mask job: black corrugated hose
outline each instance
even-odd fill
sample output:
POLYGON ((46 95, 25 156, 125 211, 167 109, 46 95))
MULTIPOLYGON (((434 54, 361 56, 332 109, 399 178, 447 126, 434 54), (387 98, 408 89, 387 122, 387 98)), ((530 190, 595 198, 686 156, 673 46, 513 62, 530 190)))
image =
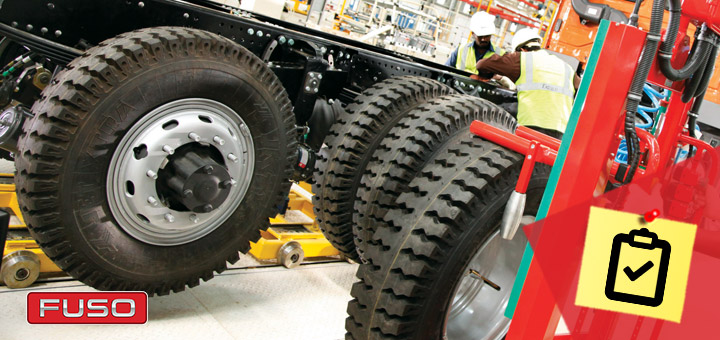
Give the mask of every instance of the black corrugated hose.
POLYGON ((699 67, 704 65, 712 48, 712 43, 710 38, 713 33, 704 23, 700 29, 701 31, 696 41, 698 45, 696 53, 691 54, 688 63, 679 70, 674 69, 671 63, 673 49, 679 29, 681 14, 681 7, 680 0, 668 0, 670 14, 668 27, 658 55, 658 65, 664 75, 669 79, 673 81, 678 81, 686 79, 695 73, 699 67))
POLYGON ((661 31, 664 12, 664 0, 654 0, 651 15, 650 29, 647 36, 644 48, 627 97, 626 107, 625 128, 626 143, 628 152, 628 163, 629 167, 623 183, 629 183, 632 179, 639 165, 639 141, 635 129, 635 118, 639 104, 642 98, 642 93, 643 87, 646 81, 661 39, 660 35, 661 31))
MULTIPOLYGON (((692 107, 688 113, 688 129, 690 137, 695 138, 695 127, 697 120, 699 117, 699 111, 704 99, 704 98, 709 82, 714 70, 715 62, 714 62, 717 57, 719 44, 720 44, 720 38, 716 34, 714 37, 715 42, 711 51, 710 56, 702 72, 702 75, 693 76, 693 83, 695 83, 694 79, 698 77, 697 85, 694 90, 693 95, 696 99, 692 107)), ((695 148, 690 144, 688 157, 692 157, 695 148)), ((683 99, 687 95, 683 92, 683 99)), ((686 87, 686 91, 688 91, 688 87, 686 87)))
POLYGON ((708 58, 703 67, 699 68, 697 72, 687 81, 682 96, 682 101, 685 103, 689 102, 691 99, 700 96, 700 94, 705 92, 713 72, 718 49, 718 35, 714 35, 710 38, 712 45, 708 58))

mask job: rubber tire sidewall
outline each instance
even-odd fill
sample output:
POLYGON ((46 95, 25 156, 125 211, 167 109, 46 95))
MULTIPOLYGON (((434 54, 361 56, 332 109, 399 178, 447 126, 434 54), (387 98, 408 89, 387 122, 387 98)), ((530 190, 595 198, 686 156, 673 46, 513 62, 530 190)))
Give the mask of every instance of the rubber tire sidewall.
POLYGON ((169 282, 186 279, 209 269, 225 269, 214 267, 239 249, 247 251, 258 227, 267 223, 266 208, 276 203, 271 201, 283 179, 285 157, 288 141, 284 141, 283 120, 277 113, 281 110, 277 101, 252 74, 241 68, 204 57, 175 59, 132 76, 113 89, 105 98, 101 98, 80 124, 72 137, 65 155, 59 193, 60 211, 65 212, 62 217, 63 230, 74 251, 80 253, 86 261, 92 261, 97 268, 109 272, 112 277, 120 277, 136 283, 156 284, 158 280, 169 282), (165 247, 146 244, 130 236, 118 225, 107 203, 106 181, 111 157, 120 140, 131 126, 145 114, 163 104, 184 98, 205 98, 223 103, 240 115, 250 130, 255 148, 255 165, 251 182, 246 194, 235 213, 213 232, 196 241, 178 246, 165 247))
MULTIPOLYGON (((448 312, 452 302, 453 295, 462 278, 466 275, 465 269, 473 258, 481 248, 499 228, 506 204, 514 187, 506 187, 499 198, 494 200, 491 206, 469 222, 470 227, 459 238, 463 240, 455 247, 447 258, 439 273, 436 277, 445 279, 436 280, 430 289, 432 293, 423 306, 424 311, 419 323, 420 327, 417 339, 442 339, 445 322, 445 317, 448 312)), ((547 181, 547 177, 534 176, 531 180, 527 192, 527 202, 525 215, 536 215, 547 181)), ((517 176, 520 172, 507 170, 504 176, 517 176)), ((502 287, 508 290, 512 287, 502 287)))

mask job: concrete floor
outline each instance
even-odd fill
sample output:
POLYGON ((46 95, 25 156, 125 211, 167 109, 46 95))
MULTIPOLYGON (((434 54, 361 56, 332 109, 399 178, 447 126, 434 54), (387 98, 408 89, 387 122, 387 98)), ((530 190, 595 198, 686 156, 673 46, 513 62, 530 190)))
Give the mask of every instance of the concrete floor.
POLYGON ((276 266, 254 267, 259 264, 248 255, 232 268, 195 288, 176 294, 149 298, 149 321, 143 325, 31 325, 26 322, 26 297, 28 292, 86 292, 95 290, 77 281, 71 280, 36 284, 26 289, 10 289, 0 286, 0 340, 18 340, 30 338, 59 340, 66 339, 123 339, 202 339, 223 340, 227 339, 300 340, 327 340, 344 339, 344 322, 349 293, 357 266, 346 262, 328 262, 316 264, 308 264, 292 269, 276 266))

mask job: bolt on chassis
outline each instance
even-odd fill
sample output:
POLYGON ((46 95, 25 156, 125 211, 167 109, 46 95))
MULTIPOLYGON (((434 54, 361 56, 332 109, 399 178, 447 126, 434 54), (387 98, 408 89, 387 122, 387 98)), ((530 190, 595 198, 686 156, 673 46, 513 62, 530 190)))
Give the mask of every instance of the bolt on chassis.
MULTIPOLYGON (((31 235, 61 269, 90 286, 105 290, 142 290, 152 294, 165 294, 195 286, 238 260, 238 251, 247 252, 288 194, 291 180, 311 179, 316 168, 315 162, 334 121, 351 127, 352 102, 373 97, 363 94, 381 89, 407 89, 389 103, 414 106, 430 98, 457 92, 489 102, 513 114, 516 109, 516 94, 490 83, 474 81, 462 71, 234 8, 203 0, 96 1, 92 0, 0 0, 0 44, 2 125, 0 139, 6 158, 15 160, 18 201, 31 235)), ((338 248, 343 245, 328 237, 338 248)))

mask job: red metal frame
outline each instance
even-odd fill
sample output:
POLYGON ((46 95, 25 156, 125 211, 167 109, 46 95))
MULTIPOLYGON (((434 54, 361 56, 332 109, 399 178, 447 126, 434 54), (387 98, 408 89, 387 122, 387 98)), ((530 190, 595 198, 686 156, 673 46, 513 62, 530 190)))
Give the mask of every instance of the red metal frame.
MULTIPOLYGON (((618 169, 618 164, 614 163, 614 154, 623 133, 625 100, 646 38, 646 32, 626 25, 610 24, 591 82, 585 93, 591 94, 585 99, 563 165, 547 215, 553 215, 604 192, 607 183, 618 169)), ((680 143, 693 145, 702 151, 712 151, 712 146, 682 134, 692 102, 683 104, 677 91, 682 91, 683 83, 666 81, 653 66, 653 72, 648 81, 665 88, 670 85, 673 92, 662 125, 657 136, 638 128, 641 150, 648 150, 641 164, 646 168, 637 170, 636 179, 655 172, 659 169, 672 165, 680 143)), ((537 264, 532 262, 506 339, 552 339, 560 316, 555 300, 537 264)), ((525 127, 520 127, 513 134, 480 122, 474 122, 470 128, 473 133, 526 156, 516 190, 524 193, 535 161, 550 164, 555 163, 561 141, 525 127)), ((606 334, 613 326, 606 323, 609 318, 598 318, 590 327, 592 336, 606 334)), ((709 152, 714 157, 710 176, 714 180, 718 174, 718 160, 716 154, 709 152)), ((685 60, 688 56, 682 55, 676 60, 685 60)))

